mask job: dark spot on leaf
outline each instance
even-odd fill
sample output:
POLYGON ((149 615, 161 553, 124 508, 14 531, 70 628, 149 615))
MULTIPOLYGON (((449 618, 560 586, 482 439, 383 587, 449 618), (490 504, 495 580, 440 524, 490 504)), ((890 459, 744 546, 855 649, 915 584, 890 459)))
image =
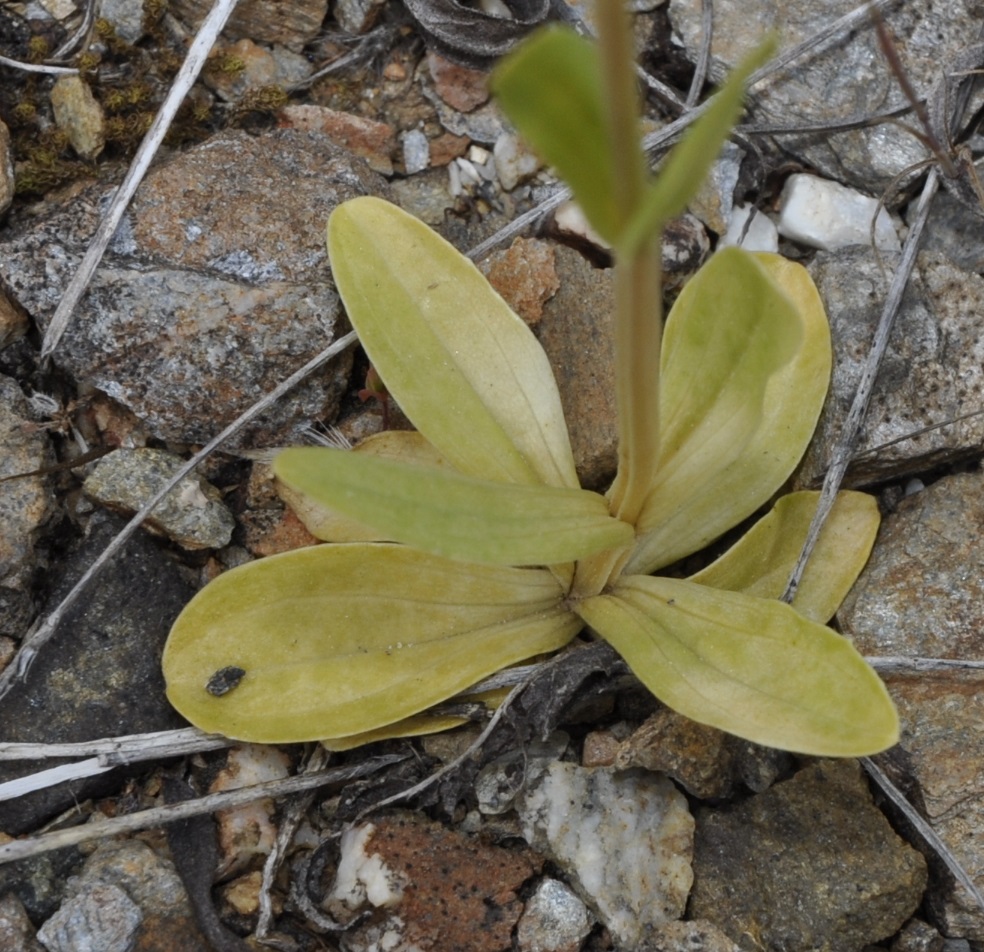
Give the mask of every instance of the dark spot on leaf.
POLYGON ((239 685, 246 673, 244 669, 236 666, 227 666, 215 672, 208 681, 205 688, 208 693, 216 697, 220 697, 230 692, 239 685))

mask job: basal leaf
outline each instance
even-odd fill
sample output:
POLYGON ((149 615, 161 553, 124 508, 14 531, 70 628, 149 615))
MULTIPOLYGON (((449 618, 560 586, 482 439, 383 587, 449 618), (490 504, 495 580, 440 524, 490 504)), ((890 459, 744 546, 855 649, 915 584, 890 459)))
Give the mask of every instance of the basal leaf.
POLYGON ((341 204, 329 218, 328 245, 333 274, 349 316, 378 374, 414 425, 452 465, 465 474, 505 482, 577 487, 578 483, 560 400, 549 362, 532 332, 511 310, 472 263, 426 225, 395 206, 377 198, 361 197, 341 204))
MULTIPOLYGON (((395 541, 384 536, 377 530, 355 520, 280 482, 277 486, 278 494, 292 509, 310 533, 323 541, 346 542, 395 541)), ((388 430, 370 436, 351 449, 353 453, 412 463, 420 466, 449 467, 448 463, 421 434, 415 431, 388 430)))
POLYGON ((804 306, 800 283, 811 281, 806 273, 771 264, 771 256, 756 257, 731 247, 716 254, 684 288, 668 316, 664 338, 660 386, 660 461, 638 523, 640 538, 625 573, 647 574, 699 549, 763 505, 788 476, 805 449, 820 410, 829 378, 830 344, 825 315, 814 290, 814 307, 804 306))
POLYGON ((676 579, 635 576, 621 579, 611 594, 588 598, 576 610, 588 624, 615 647, 643 683, 663 702, 690 718, 765 745, 818 756, 858 756, 876 753, 898 742, 898 716, 883 684, 845 637, 806 619, 784 603, 713 589, 676 579))
POLYGON ((702 116, 695 121, 659 168, 656 177, 648 189, 641 207, 629 227, 629 233, 623 240, 622 249, 627 251, 637 246, 669 220, 682 214, 703 183, 741 113, 745 82, 754 71, 768 60, 775 50, 775 41, 773 37, 764 43, 738 65, 715 96, 702 116))
POLYGON ((277 555, 232 570, 216 578, 193 599, 175 622, 164 651, 163 664, 169 700, 182 715, 201 729, 256 742, 290 742, 343 737, 384 727, 420 712, 474 684, 503 667, 564 646, 582 625, 562 604, 564 593, 549 572, 454 562, 391 544, 318 545, 277 555), (216 672, 235 671, 234 687, 218 697, 207 689, 216 672))
MULTIPOLYGON (((756 523, 724 555, 700 572, 690 577, 690 581, 715 588, 737 591, 763 598, 777 599, 783 594, 790 574, 798 558, 819 499, 819 492, 797 492, 781 497, 771 511, 756 523)), ((880 520, 876 499, 864 493, 845 491, 839 493, 808 563, 792 605, 801 615, 822 624, 832 617, 865 565, 875 540, 880 520)))
POLYGON ((274 459, 276 477, 295 491, 375 529, 389 538, 450 558, 507 565, 545 565, 572 561, 594 552, 628 544, 634 535, 631 527, 609 516, 604 498, 593 492, 549 486, 515 485, 471 478, 458 473, 320 447, 286 449, 274 459))
POLYGON ((492 76, 492 90, 507 115, 522 135, 567 183, 594 229, 609 243, 614 243, 618 229, 612 197, 615 191, 614 170, 608 145, 610 135, 602 91, 603 85, 599 55, 595 44, 563 26, 550 26, 534 34, 515 51, 500 62, 492 76))

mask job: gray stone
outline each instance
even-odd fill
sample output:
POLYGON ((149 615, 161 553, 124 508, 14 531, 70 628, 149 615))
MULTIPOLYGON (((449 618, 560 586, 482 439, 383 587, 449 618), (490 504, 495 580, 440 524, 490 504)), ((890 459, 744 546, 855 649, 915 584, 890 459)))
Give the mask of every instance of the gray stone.
POLYGON ((943 952, 944 940, 936 929, 927 922, 914 918, 905 925, 891 945, 891 952, 943 952))
MULTIPOLYGON (((144 533, 132 537, 76 606, 67 612, 54 637, 37 655, 26 681, 18 681, 0 701, 0 715, 5 741, 66 742, 177 728, 185 724, 167 703, 159 659, 171 623, 195 591, 172 560, 144 533)), ((120 771, 111 771, 83 781, 61 784, 0 803, 0 829, 13 835, 38 826, 45 819, 91 796, 101 795, 119 784, 120 771)), ((52 609, 123 525, 120 519, 98 512, 91 518, 88 537, 65 557, 54 562, 49 572, 56 583, 47 608, 52 609)), ((34 773, 40 766, 29 762, 0 764, 0 782, 34 773)), ((58 762, 46 761, 44 767, 56 766, 58 762)))
MULTIPOLYGON (((984 391, 984 279, 960 270, 938 255, 922 254, 905 295, 887 353, 875 385, 872 403, 845 483, 856 486, 922 472, 967 456, 979 455, 984 447, 984 416, 974 416, 919 434, 920 429, 953 420, 979 407, 979 394, 984 391)), ((884 255, 885 275, 869 249, 856 248, 834 253, 818 253, 809 269, 826 307, 831 326, 834 357, 833 379, 816 434, 799 473, 800 485, 817 484, 826 470, 853 398, 880 314, 896 256, 884 255)))
POLYGON ((430 163, 430 156, 428 140, 424 132, 418 129, 413 129, 403 134, 403 150, 405 173, 410 175, 420 172, 429 167, 430 163))
POLYGON ((358 35, 368 32, 375 24, 385 4, 385 0, 337 0, 333 5, 333 14, 340 27, 347 33, 358 35))
MULTIPOLYGON (((36 568, 35 552, 45 524, 53 512, 54 504, 49 478, 44 476, 26 476, 0 482, 0 634, 20 639, 33 616, 32 585, 36 568)), ((50 463, 52 458, 48 436, 32 417, 27 400, 16 383, 9 378, 0 376, 0 446, 4 447, 0 459, 0 478, 32 472, 50 463)))
POLYGON ((584 904, 567 886, 558 880, 546 878, 541 880, 532 896, 527 902, 517 927, 517 941, 521 952, 577 952, 592 927, 592 921, 584 904))
POLYGON ((947 191, 940 191, 934 198, 920 247, 924 251, 938 252, 944 255, 957 267, 973 272, 984 272, 984 231, 980 214, 970 208, 947 191))
POLYGON ((682 915, 693 878, 690 862, 694 824, 683 795, 664 777, 637 770, 620 772, 605 768, 586 769, 566 762, 553 762, 538 776, 530 776, 518 809, 528 843, 555 861, 571 884, 619 942, 630 947, 641 940, 651 928, 682 915))
POLYGON ((136 932, 143 918, 138 907, 120 887, 110 885, 96 885, 66 902, 39 930, 38 937, 49 952, 129 952, 136 932))
MULTIPOLYGON (((981 660, 984 655, 984 545, 978 527, 984 523, 984 475, 973 473, 948 476, 904 500, 884 522, 872 557, 837 616, 844 630, 865 655, 981 660)), ((921 794, 927 819, 979 887, 984 889, 984 743, 979 726, 984 722, 984 678, 979 671, 960 674, 885 675, 902 720, 901 746, 907 756, 908 769, 921 794)), ((984 941, 984 913, 963 890, 942 879, 932 882, 928 900, 936 921, 947 935, 984 941)))
MULTIPOLYGON (((222 34, 231 39, 247 38, 260 42, 279 44, 297 52, 318 37, 328 12, 329 0, 293 0, 289 3, 271 3, 266 0, 244 0, 236 6, 222 34)), ((210 0, 175 0, 168 10, 196 29, 212 7, 210 0)))
MULTIPOLYGON (((854 32, 802 58, 775 79, 756 86, 753 97, 755 119, 768 124, 831 123, 907 105, 907 101, 879 48, 874 30, 865 22, 854 32)), ((846 131, 779 137, 780 146, 825 175, 866 190, 885 190, 900 172, 926 158, 927 150, 912 134, 889 122, 877 126, 846 131)), ((762 42, 762 37, 771 31, 778 33, 779 48, 785 50, 815 34, 835 19, 857 7, 855 0, 833 0, 820 4, 799 1, 777 4, 770 0, 731 0, 714 4, 711 75, 719 79, 762 42)), ((925 0, 887 6, 882 12, 897 40, 898 55, 918 95, 927 96, 949 60, 965 49, 978 33, 979 11, 973 0, 949 0, 946 4, 925 0)), ((701 0, 672 0, 669 18, 692 60, 700 46, 701 0)))
MULTIPOLYGON (((201 477, 192 474, 185 477, 155 508, 144 524, 149 530, 161 532, 187 549, 222 548, 230 542, 235 523, 232 514, 222 502, 218 490, 201 477)), ((180 469, 184 462, 181 458, 157 449, 120 449, 102 458, 85 481, 83 488, 88 496, 102 505, 131 516, 180 469)))
POLYGON ((688 210, 713 232, 720 235, 726 231, 731 219, 739 173, 744 154, 743 149, 728 141, 723 148, 721 156, 716 160, 698 192, 688 205, 688 210))
POLYGON ((634 948, 631 952, 740 952, 739 946, 713 924, 705 921, 677 921, 658 926, 643 944, 634 948))
POLYGON ((145 12, 145 4, 140 0, 99 0, 98 9, 98 17, 108 20, 112 25, 118 37, 130 44, 135 44, 144 36, 143 23, 145 12))
POLYGON ((893 934, 919 905, 926 882, 926 865, 921 855, 902 841, 892 830, 883 814, 875 807, 857 762, 846 761, 817 761, 791 778, 727 811, 703 809, 698 812, 694 851, 694 887, 688 910, 690 917, 715 923, 737 943, 754 936, 755 948, 766 950, 806 949, 827 952, 857 949, 893 934))
MULTIPOLYGON (((54 356, 84 386, 103 390, 144 420, 151 435, 176 442, 204 442, 345 330, 337 295, 331 282, 324 243, 325 222, 339 201, 369 192, 385 193, 385 186, 363 164, 319 134, 282 130, 254 138, 237 131, 221 134, 151 172, 137 194, 122 228, 54 356)), ((48 322, 96 226, 101 193, 83 195, 41 222, 33 222, 0 246, 0 277, 22 306, 43 326, 48 322)), ((307 419, 334 415, 346 383, 352 355, 343 355, 309 378, 240 436, 241 444, 297 442, 307 419)))
POLYGON ((42 947, 35 938, 35 930, 23 906, 14 894, 9 893, 0 897, 0 948, 8 952, 43 952, 42 947))

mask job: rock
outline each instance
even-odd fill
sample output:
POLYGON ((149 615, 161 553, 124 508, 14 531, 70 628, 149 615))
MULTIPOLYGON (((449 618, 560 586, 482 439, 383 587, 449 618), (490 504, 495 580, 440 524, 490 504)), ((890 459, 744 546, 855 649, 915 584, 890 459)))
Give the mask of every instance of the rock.
POLYGON ((143 918, 139 909, 121 888, 111 885, 94 885, 70 898, 39 930, 38 938, 50 952, 76 952, 83 949, 98 949, 104 952, 129 952, 143 918))
POLYGON ((286 126, 303 130, 323 133, 332 141, 366 160, 370 167, 381 174, 389 175, 393 173, 392 157, 397 148, 395 130, 389 124, 321 106, 306 104, 284 106, 280 114, 286 126))
POLYGON ((395 203, 434 228, 445 224, 445 213, 454 203, 448 188, 448 173, 442 168, 432 168, 407 178, 394 180, 391 184, 390 189, 395 203))
POLYGON ((521 952, 577 952, 592 927, 592 921, 584 904, 566 885, 555 879, 545 878, 540 881, 526 906, 517 928, 517 942, 521 952))
MULTIPOLYGON (((44 526, 54 512, 54 501, 49 478, 44 476, 27 476, 0 482, 0 634, 20 639, 35 615, 31 593, 36 567, 36 551, 44 526)), ((0 459, 0 478, 28 473, 43 467, 53 461, 47 433, 32 418, 28 402, 18 386, 12 379, 0 375, 0 446, 4 447, 0 459)))
MULTIPOLYGON (((277 833, 273 820, 275 805, 272 799, 266 798, 235 808, 219 811, 216 815, 218 826, 218 841, 221 855, 219 878, 224 879, 241 872, 257 857, 265 857, 272 849, 277 833)), ((216 775, 209 788, 209 794, 284 778, 289 774, 290 760, 283 751, 264 745, 242 745, 228 750, 225 767, 216 775)))
POLYGON ((287 87, 304 82, 313 73, 313 66, 306 58, 283 47, 276 47, 272 50, 260 46, 249 39, 242 39, 215 52, 203 71, 203 79, 206 85, 226 102, 240 102, 249 91, 271 86, 287 87), (235 64, 235 69, 222 68, 227 64, 235 64))
POLYGON ((84 80, 75 74, 58 78, 51 90, 50 99, 56 125, 68 134, 70 144, 77 155, 84 159, 91 161, 100 155, 105 145, 105 120, 102 108, 84 80))
POLYGON ((493 149, 496 171, 502 190, 511 191, 535 175, 541 166, 540 158, 527 147, 521 138, 513 132, 505 131, 496 139, 493 149))
POLYGON ((446 132, 429 141, 430 164, 435 167, 447 165, 455 159, 465 154, 470 144, 470 140, 465 136, 456 136, 446 132))
MULTIPOLYGON (((218 490, 201 477, 192 474, 185 477, 155 508, 144 524, 147 529, 164 534, 187 549, 221 548, 230 542, 235 525, 234 517, 222 502, 218 490)), ((102 458, 85 481, 83 488, 87 495, 102 506, 131 516, 178 471, 185 461, 160 449, 118 450, 102 458)))
POLYGON ((495 100, 491 100, 466 112, 462 112, 445 102, 435 89, 428 76, 424 76, 421 89, 423 94, 433 105, 442 126, 450 133, 457 136, 466 136, 472 141, 492 146, 509 126, 495 100))
POLYGON ((957 267, 970 272, 984 272, 984 237, 980 213, 969 208, 947 191, 941 189, 934 198, 920 246, 923 251, 938 252, 944 255, 957 267))
POLYGON ((554 247, 549 243, 536 239, 520 237, 514 240, 508 249, 494 251, 479 264, 479 268, 488 279, 490 283, 516 313, 530 326, 536 326, 542 317, 544 305, 558 290, 560 285, 556 271, 554 247))
POLYGON ((613 340, 614 289, 611 270, 596 269, 578 253, 569 248, 558 246, 554 250, 559 289, 544 305, 542 318, 536 328, 536 333, 550 360, 557 382, 570 434, 578 474, 583 486, 594 489, 606 489, 617 467, 617 448, 613 340))
POLYGON ((0 350, 23 337, 29 329, 29 322, 25 314, 8 299, 0 289, 0 350))
POLYGON ((566 750, 570 739, 566 733, 556 730, 544 741, 534 741, 521 750, 511 750, 489 762, 479 772, 475 781, 475 795, 479 809, 484 816, 495 816, 503 814, 512 809, 516 798, 520 794, 527 779, 533 772, 541 772, 554 760, 561 758, 566 750))
MULTIPOLYGON (((981 660, 981 632, 984 627, 984 544, 976 527, 984 523, 984 476, 979 473, 949 475, 906 499, 885 519, 872 557, 837 616, 861 653, 868 655, 981 660)), ((979 887, 984 889, 984 740, 978 727, 984 722, 984 679, 980 672, 948 675, 923 672, 918 677, 886 674, 884 678, 899 709, 908 771, 920 791, 927 819, 979 887)), ((963 890, 940 878, 932 883, 927 901, 936 921, 946 935, 984 941, 984 913, 963 890)))
POLYGON ((712 923, 704 921, 678 921, 664 924, 656 928, 643 944, 637 947, 632 952, 740 952, 740 947, 712 923))
POLYGON ((50 952, 77 952, 84 949, 127 952, 136 948, 144 952, 207 952, 208 947, 197 929, 184 887, 171 861, 158 856, 149 846, 138 840, 109 841, 102 843, 86 861, 80 874, 70 881, 68 898, 57 912, 45 922, 38 934, 50 952))
MULTIPOLYGON (((142 419, 150 436, 181 443, 203 443, 345 330, 336 292, 331 282, 324 243, 325 222, 338 202, 369 192, 385 194, 385 185, 350 155, 320 134, 281 130, 255 137, 241 132, 223 133, 149 172, 54 357, 84 387, 103 390, 142 419)), ((42 326, 49 320, 95 228, 99 193, 87 193, 42 221, 31 221, 0 246, 0 275, 9 291, 42 326)), ((307 420, 334 415, 346 385, 352 355, 345 354, 305 381, 239 436, 239 446, 261 440, 274 446, 298 442, 307 420)))
MULTIPOLYGON (((132 537, 61 623, 52 641, 39 651, 26 681, 18 681, 0 701, 0 721, 4 726, 4 740, 49 743, 80 741, 182 727, 185 723, 167 704, 159 659, 171 623, 194 592, 173 561, 144 533, 132 537)), ((99 795, 118 786, 121 773, 117 770, 76 782, 64 783, 0 803, 0 829, 13 835, 36 827, 45 819, 91 796, 99 795)), ((91 517, 88 537, 52 565, 49 573, 57 583, 44 610, 51 610, 124 524, 119 519, 98 512, 91 517)), ((40 765, 28 762, 0 763, 0 782, 36 772, 40 765)), ((58 762, 49 760, 42 767, 56 766, 58 762)))
POLYGON ((713 164, 700 189, 688 205, 688 211, 698 219, 711 231, 719 235, 725 232, 731 220, 735 193, 744 153, 741 148, 730 142, 726 142, 721 154, 713 164))
MULTIPOLYGON (((222 34, 233 39, 249 38, 255 41, 281 45, 299 53, 304 46, 317 38, 328 12, 329 0, 300 0, 288 3, 270 3, 265 0, 245 0, 238 4, 222 34)), ((176 0, 168 10, 196 30, 211 8, 210 0, 176 0)))
MULTIPOLYGON (((908 104, 878 45, 876 33, 865 21, 848 36, 826 44, 782 72, 778 79, 758 84, 753 93, 755 120, 770 124, 831 123, 908 104)), ((887 189, 897 174, 926 158, 927 149, 911 134, 890 121, 877 126, 844 131, 780 136, 780 146, 823 175, 863 189, 887 189)), ((798 0, 777 6, 770 0, 728 0, 714 5, 711 76, 718 81, 759 44, 767 31, 777 32, 779 49, 788 50, 856 7, 855 0, 833 0, 822 5, 798 0)), ((973 0, 948 0, 944 8, 929 0, 915 1, 883 10, 883 15, 897 41, 898 56, 918 96, 927 97, 949 60, 967 48, 969 38, 978 34, 979 12, 973 0)), ((668 13, 675 33, 680 37, 691 60, 695 62, 701 39, 701 0, 672 0, 668 13)))
POLYGON ((340 27, 349 34, 360 35, 367 33, 376 23, 385 4, 385 0, 336 0, 332 7, 333 14, 340 27))
POLYGON ((425 170, 431 163, 429 143, 425 134, 419 129, 414 129, 404 133, 402 140, 404 166, 407 176, 425 170))
POLYGON ((12 892, 0 897, 0 947, 8 952, 45 952, 35 937, 35 930, 22 904, 12 892))
MULTIPOLYGON (((11 148, 11 139, 8 126, 0 119, 0 219, 12 203, 15 192, 15 180, 13 156, 11 148)), ((0 338, 0 346, 2 346, 2 338, 0 338)))
POLYGON ((539 864, 525 851, 495 847, 460 832, 446 829, 415 814, 400 814, 351 828, 343 834, 336 880, 325 903, 334 916, 348 922, 355 911, 365 908, 377 910, 369 922, 345 932, 344 952, 411 952, 416 949, 439 948, 465 952, 500 952, 511 947, 511 934, 523 910, 517 891, 539 864))
POLYGON ((943 952, 944 940, 935 928, 922 920, 913 918, 907 923, 893 942, 891 948, 891 952, 943 952))
POLYGON ((567 762, 552 762, 537 776, 529 777, 518 808, 526 841, 553 861, 620 944, 632 947, 653 927, 682 915, 693 878, 690 864, 693 824, 685 799, 668 779, 638 770, 619 772, 606 768, 585 769, 567 762))
POLYGON ((469 68, 453 63, 432 50, 427 53, 427 65, 437 94, 444 103, 462 113, 470 112, 488 101, 490 96, 488 85, 489 75, 487 71, 469 68))
POLYGON ((700 221, 693 215, 687 214, 681 217, 667 222, 663 232, 662 257, 663 279, 665 288, 681 287, 699 268, 710 253, 710 243, 708 235, 700 221))
MULTIPOLYGON (((904 299, 887 353, 875 385, 872 402, 847 478, 847 486, 863 485, 926 471, 969 455, 979 455, 984 447, 984 417, 976 416, 912 436, 919 429, 952 420, 977 407, 977 395, 984 390, 984 279, 959 270, 940 256, 922 254, 904 299), (890 445, 883 445, 908 436, 913 437, 890 445)), ((831 325, 834 356, 833 380, 816 433, 798 476, 801 485, 817 484, 828 466, 833 446, 841 431, 881 312, 887 281, 870 250, 858 248, 816 256, 809 269, 827 309, 831 325)), ((882 256, 888 270, 895 265, 895 256, 882 256)))
POLYGON ((782 751, 761 747, 710 727, 695 722, 664 707, 651 716, 645 723, 620 745, 615 755, 614 765, 618 770, 639 767, 668 775, 694 796, 705 800, 731 797, 743 787, 758 792, 767 789, 790 763, 790 756, 782 751))
POLYGON ((886 210, 879 207, 878 201, 835 182, 804 174, 794 174, 787 179, 780 197, 779 234, 808 246, 832 252, 853 245, 872 245, 872 220, 875 219, 874 244, 881 251, 899 252, 900 245, 895 228, 886 210))
POLYGON ((875 807, 857 762, 846 761, 817 761, 784 782, 728 810, 698 810, 694 852, 694 887, 688 910, 689 916, 714 923, 737 943, 752 935, 758 948, 766 950, 809 949, 825 952, 858 949, 892 935, 919 905, 927 879, 925 860, 895 834, 882 813, 875 807))
POLYGON ((774 223, 766 215, 749 205, 739 205, 734 208, 727 229, 718 242, 718 248, 738 245, 750 251, 778 252, 778 231, 774 223), (752 221, 746 230, 746 223, 751 215, 752 221))
POLYGON ((111 23, 117 37, 129 44, 134 45, 145 36, 143 26, 146 10, 146 3, 140 0, 99 0, 97 16, 111 23))

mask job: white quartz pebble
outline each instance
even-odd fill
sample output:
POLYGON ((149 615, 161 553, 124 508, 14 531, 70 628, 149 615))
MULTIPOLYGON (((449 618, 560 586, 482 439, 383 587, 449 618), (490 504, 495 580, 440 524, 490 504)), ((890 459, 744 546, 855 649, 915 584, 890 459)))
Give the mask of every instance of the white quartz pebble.
MULTIPOLYGON (((832 251, 851 246, 871 244, 871 221, 878 208, 877 200, 837 183, 804 174, 794 174, 786 181, 780 200, 779 233, 785 237, 822 250, 832 251)), ((875 235, 875 244, 880 251, 900 251, 899 240, 889 214, 882 208, 878 213, 875 235)))
POLYGON ((735 207, 732 211, 727 230, 718 243, 718 248, 737 245, 748 251, 757 251, 774 253, 778 251, 778 232, 776 226, 767 216, 748 204, 744 204, 735 207), (750 216, 751 222, 745 230, 750 216))

